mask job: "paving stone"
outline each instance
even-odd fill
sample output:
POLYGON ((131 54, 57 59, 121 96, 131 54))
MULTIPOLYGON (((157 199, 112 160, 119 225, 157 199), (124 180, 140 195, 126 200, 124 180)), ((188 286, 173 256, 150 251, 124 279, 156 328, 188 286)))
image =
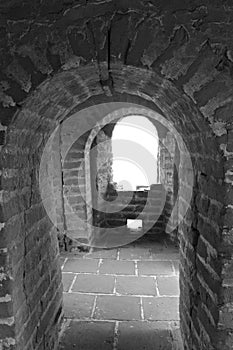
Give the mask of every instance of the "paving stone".
POLYGON ((166 277, 159 276, 158 278, 157 276, 157 283, 160 296, 167 295, 179 296, 179 280, 178 276, 166 277))
POLYGON ((64 273, 63 271, 62 275, 63 289, 64 292, 68 292, 71 285, 75 277, 75 274, 71 273, 64 273))
POLYGON ((90 259, 88 258, 100 259, 98 258, 107 259, 112 259, 112 260, 117 258, 117 249, 99 249, 92 252, 93 253, 88 253, 84 255, 84 258, 90 259))
POLYGON ((61 268, 62 267, 65 261, 65 257, 61 257, 59 258, 60 264, 61 268))
POLYGON ((80 294, 74 293, 64 293, 63 295, 64 309, 65 317, 70 318, 78 318, 76 319, 90 318, 91 316, 92 311, 94 303, 95 296, 91 295, 80 294))
POLYGON ((127 261, 109 260, 104 260, 100 267, 100 273, 105 274, 114 274, 131 275, 135 275, 135 265, 133 261, 127 261))
POLYGON ((155 281, 153 277, 148 277, 128 276, 118 276, 116 280, 116 292, 121 294, 142 295, 156 295, 156 286, 155 281))
POLYGON ((70 350, 74 349, 83 350, 112 350, 113 345, 114 333, 114 322, 95 322, 81 321, 83 322, 73 320, 70 324, 61 340, 60 346, 60 350, 70 350))
POLYGON ((149 298, 144 298, 142 299, 144 314, 145 319, 148 320, 166 321, 179 320, 179 298, 177 297, 156 297, 152 298, 148 297, 149 298))
POLYGON ((118 346, 118 350, 160 350, 173 350, 172 345, 172 340, 171 333, 168 328, 170 324, 158 324, 158 322, 147 322, 139 321, 137 322, 120 322, 119 327, 118 346))
POLYGON ((143 260, 150 259, 150 253, 149 249, 142 248, 138 247, 123 247, 125 248, 121 248, 120 251, 119 258, 123 260, 143 260))
POLYGON ((120 296, 98 296, 97 299, 96 307, 94 315, 94 318, 98 319, 109 320, 140 320, 140 297, 120 296))
POLYGON ((174 274, 172 264, 170 261, 139 261, 138 264, 138 270, 140 275, 172 275, 174 274))
POLYGON ((98 268, 98 264, 99 260, 95 259, 91 260, 87 259, 79 259, 71 258, 73 259, 68 259, 65 264, 63 270, 65 272, 76 272, 74 273, 83 272, 96 273, 98 268))
POLYGON ((119 320, 119 335, 118 350, 145 350, 149 349, 160 350, 183 350, 180 338, 179 325, 178 297, 160 297, 156 295, 155 279, 149 275, 156 276, 160 294, 174 290, 175 282, 178 282, 178 260, 175 248, 167 247, 163 243, 159 244, 145 241, 139 244, 135 242, 127 247, 120 248, 120 260, 116 260, 117 256, 117 249, 98 249, 91 253, 86 253, 75 255, 69 255, 63 271, 67 291, 73 281, 69 280, 71 275, 73 280, 74 274, 68 272, 78 273, 73 288, 74 293, 64 293, 64 303, 65 317, 72 319, 84 320, 80 322, 72 320, 71 326, 65 333, 60 350, 69 350, 73 349, 86 350, 102 350, 113 349, 114 320, 119 320), (100 295, 96 296, 85 293, 113 293, 114 278, 111 274, 116 276, 116 292, 123 295, 100 295), (155 295, 154 297, 142 297, 145 321, 141 320, 140 298, 134 295, 155 295), (135 275, 135 263, 129 260, 138 260, 139 277, 135 275), (92 314, 95 298, 96 302, 94 313, 94 322, 88 321, 92 314), (96 275, 100 258, 104 259, 100 268, 100 274, 96 275), (173 349, 170 341, 173 337, 173 349), (144 273, 148 277, 141 277, 144 273))
POLYGON ((93 274, 88 275, 84 274, 79 274, 81 275, 78 275, 73 286, 72 291, 75 292, 80 292, 99 293, 113 293, 115 279, 114 276, 95 275, 93 274))

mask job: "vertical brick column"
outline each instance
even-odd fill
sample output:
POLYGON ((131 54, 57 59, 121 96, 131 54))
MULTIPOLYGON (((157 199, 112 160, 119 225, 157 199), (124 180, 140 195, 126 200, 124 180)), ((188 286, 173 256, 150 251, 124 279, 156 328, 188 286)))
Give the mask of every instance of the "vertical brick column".
MULTIPOLYGON (((223 260, 223 267, 221 276, 222 280, 222 289, 220 297, 220 316, 218 325, 220 338, 218 344, 219 349, 224 349, 225 344, 229 344, 226 347, 227 350, 233 345, 233 307, 232 309, 233 302, 233 132, 232 125, 229 125, 227 132, 226 144, 222 146, 226 160, 224 169, 225 177, 225 187, 226 191, 224 203, 223 220, 223 228, 221 244, 219 254, 223 260)), ((213 209, 213 217, 217 212, 213 209)))
POLYGON ((61 126, 57 127, 57 131, 54 136, 51 149, 52 157, 53 170, 52 174, 53 178, 53 196, 54 202, 53 204, 55 209, 56 215, 55 214, 56 220, 56 226, 61 234, 65 231, 64 205, 63 204, 64 199, 63 196, 63 192, 62 171, 62 167, 61 144, 61 126))
MULTIPOLYGON (((176 143, 174 135, 173 136, 171 132, 167 131, 166 136, 162 138, 159 144, 159 159, 158 163, 159 169, 158 168, 160 181, 164 186, 167 192, 167 196, 165 205, 163 213, 165 221, 167 223, 171 214, 172 210, 175 200, 175 192, 174 194, 175 186, 175 158, 177 150, 176 147, 176 143)), ((171 233, 171 237, 176 240, 176 233, 171 233)))
POLYGON ((83 243, 88 243, 88 236, 85 223, 87 218, 86 210, 85 191, 85 158, 84 154, 85 146, 89 132, 86 133, 79 138, 71 145, 70 144, 69 138, 65 128, 61 128, 61 140, 62 168, 63 194, 65 223, 66 227, 66 235, 71 240, 70 244, 74 247, 83 243), (67 143, 70 147, 66 155, 63 150, 67 147, 67 143), (81 221, 78 221, 80 217, 81 221))
POLYGON ((1 321, 0 328, 0 348, 5 349, 3 348, 11 349, 15 349, 16 343, 15 320, 13 309, 12 294, 12 277, 9 254, 7 246, 7 242, 5 239, 3 230, 4 228, 3 218, 1 217, 1 224, 0 236, 1 234, 0 243, 0 317, 1 321))
POLYGON ((111 138, 104 133, 105 132, 101 130, 97 135, 96 139, 97 149, 97 172, 96 174, 97 178, 96 180, 98 188, 99 195, 102 196, 105 194, 107 189, 108 183, 112 182, 112 151, 111 138))
MULTIPOLYGON (((1 212, 0 261, 1 265, 0 282, 1 319, 0 332, 0 348, 5 349, 27 350, 32 349, 55 349, 58 342, 58 332, 61 324, 62 314, 62 289, 57 236, 57 232, 46 212, 42 200, 39 184, 40 162, 41 156, 44 149, 44 140, 48 139, 51 125, 46 121, 47 129, 42 138, 40 131, 35 131, 40 121, 38 116, 28 111, 17 116, 15 124, 8 132, 8 143, 1 152, 2 175, 1 180, 1 212), (26 113, 32 124, 31 129, 27 127, 25 120, 26 113)), ((45 179, 49 184, 53 182, 53 176, 48 165, 42 172, 45 179)), ((43 198, 46 201, 52 198, 53 190, 52 186, 47 186, 47 197, 43 198)), ((46 158, 47 166, 51 159, 46 158)), ((48 152, 51 158, 53 153, 48 152)))

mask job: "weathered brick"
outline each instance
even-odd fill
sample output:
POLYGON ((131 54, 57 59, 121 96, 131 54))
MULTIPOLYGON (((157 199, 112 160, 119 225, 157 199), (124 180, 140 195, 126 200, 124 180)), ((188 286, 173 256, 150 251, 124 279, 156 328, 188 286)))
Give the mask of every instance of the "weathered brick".
POLYGON ((206 266, 201 262, 199 258, 197 258, 196 262, 198 271, 203 277, 206 283, 209 287, 214 293, 219 294, 220 289, 221 285, 221 281, 219 277, 216 276, 208 270, 206 266))
MULTIPOLYGON (((181 277, 188 280, 198 288, 195 275, 199 272, 208 284, 212 285, 202 264, 195 261, 197 252, 202 257, 208 260, 208 254, 199 237, 199 232, 219 253, 219 263, 210 259, 209 264, 218 273, 222 255, 230 261, 231 239, 222 233, 222 227, 232 227, 231 211, 227 210, 224 218, 220 209, 211 199, 230 204, 231 192, 226 196, 223 170, 232 167, 230 156, 232 145, 230 128, 228 134, 229 141, 224 152, 223 143, 227 144, 225 134, 218 137, 212 133, 226 132, 225 123, 229 123, 232 117, 231 92, 231 48, 230 35, 232 31, 230 5, 222 7, 215 2, 202 6, 197 2, 162 1, 146 6, 141 2, 127 0, 115 5, 111 2, 88 3, 72 9, 73 4, 44 4, 27 6, 10 2, 4 6, 4 15, 1 66, 2 73, 1 100, 6 107, 0 107, 2 125, 8 125, 20 105, 21 112, 13 118, 18 130, 6 132, 6 143, 21 150, 14 156, 4 150, 3 164, 10 168, 26 168, 19 175, 19 182, 16 177, 2 179, 1 184, 6 190, 23 189, 24 185, 30 185, 28 175, 32 167, 38 168, 40 151, 36 145, 45 141, 52 126, 47 119, 63 120, 75 105, 77 112, 91 105, 115 101, 131 102, 150 108, 166 116, 185 140, 194 161, 194 169, 202 174, 195 185, 204 196, 191 203, 191 209, 187 214, 181 241, 181 261, 185 274, 181 277), (29 160, 29 156, 21 153, 29 146, 31 152, 36 161, 29 160), (38 20, 43 26, 30 22, 35 11, 38 16, 38 20), (21 87, 27 90, 30 78, 32 83, 28 97, 21 87), (105 96, 105 91, 111 90, 112 97, 105 96), (201 114, 197 107, 205 105, 201 114), (201 217, 197 220, 197 206, 201 217), (62 64, 64 69, 58 73, 58 69, 62 64), (38 128, 37 133, 27 132, 38 128), (205 133, 208 128, 210 132, 208 138, 205 133), (90 62, 94 56, 98 62, 90 62), (131 66, 123 66, 127 61, 131 66)), ((30 232, 25 241, 28 258, 25 274, 25 287, 30 288, 29 284, 38 279, 38 295, 35 291, 35 304, 43 293, 48 304, 58 285, 46 294, 48 281, 42 288, 38 275, 54 276, 56 269, 56 252, 50 248, 54 240, 42 239, 44 249, 39 244, 40 233, 36 233, 38 223, 44 215, 39 207, 31 208, 31 202, 39 203, 39 193, 36 180, 29 191, 21 194, 14 201, 5 205, 6 215, 9 221, 1 232, 2 248, 10 243, 10 254, 16 255, 11 259, 13 274, 16 278, 12 283, 15 290, 20 290, 22 271, 16 276, 17 269, 14 264, 18 265, 23 257, 23 243, 14 249, 20 240, 24 243, 25 231, 30 232), (26 226, 10 217, 29 208, 25 214, 26 226), (41 255, 37 266, 33 266, 30 255, 41 255)), ((187 282, 182 290, 186 298, 182 305, 181 320, 186 347, 194 350, 213 345, 216 349, 231 348, 232 340, 225 328, 220 335, 206 323, 197 327, 199 318, 206 320, 205 311, 187 307, 191 298, 187 282), (211 341, 206 345, 207 333, 211 341), (202 330, 202 339, 198 335, 202 330)), ((48 330, 44 325, 41 332, 42 341, 29 340, 32 350, 55 349, 56 328, 48 330)), ((31 348, 24 342, 34 333, 36 326, 34 322, 30 331, 20 343, 22 350, 31 348)), ((79 126, 87 125, 91 120, 97 122, 100 117, 96 111, 89 119, 84 116, 79 126)), ((46 226, 38 229, 43 237, 52 235, 46 226)), ((78 149, 86 144, 86 135, 73 146, 78 149)), ((16 307, 23 296, 21 290, 19 296, 14 295, 16 307)), ((206 297, 199 286, 203 303, 206 297)), ((233 180, 230 174, 226 181, 233 180)), ((68 191, 75 193, 75 188, 68 191)), ((180 176, 186 181, 188 177, 180 176)), ((51 307, 56 308, 58 302, 51 307)))
POLYGON ((3 318, 7 318, 12 316, 13 314, 13 306, 11 301, 7 301, 9 302, 1 302, 0 305, 0 317, 3 318))
POLYGON ((12 325, 5 324, 1 324, 0 327, 0 334, 3 339, 6 338, 14 338, 15 334, 15 330, 14 325, 10 326, 12 325))

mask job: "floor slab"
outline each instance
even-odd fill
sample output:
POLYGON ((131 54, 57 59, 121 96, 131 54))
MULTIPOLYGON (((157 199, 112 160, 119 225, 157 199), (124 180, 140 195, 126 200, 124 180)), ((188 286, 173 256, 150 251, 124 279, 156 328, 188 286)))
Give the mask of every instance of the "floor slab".
POLYGON ((153 276, 160 275, 170 275, 174 274, 173 266, 171 261, 139 261, 138 264, 138 271, 139 275, 155 275, 153 276))
POLYGON ((134 247, 128 246, 130 247, 123 247, 120 249, 119 258, 121 260, 146 260, 151 258, 151 255, 149 250, 142 247, 134 247))
POLYGON ((68 258, 64 265, 63 270, 65 272, 71 272, 76 273, 80 272, 93 273, 97 273, 98 268, 99 264, 99 260, 95 259, 88 259, 72 258, 68 258))
POLYGON ((96 308, 94 314, 94 319, 111 320, 141 320, 140 297, 118 296, 97 296, 96 308))
POLYGON ((95 350, 112 350, 113 346, 114 336, 114 322, 101 322, 85 321, 83 322, 72 320, 68 326, 62 339, 60 345, 60 350, 95 350))
POLYGON ((138 240, 126 246, 112 249, 94 249, 90 252, 73 252, 62 256, 61 263, 63 275, 65 323, 69 325, 64 331, 59 350, 69 350, 73 349, 86 350, 183 350, 179 327, 179 260, 178 249, 160 237, 157 242, 155 237, 142 237, 138 240))
POLYGON ((107 260, 104 260, 100 266, 99 272, 102 274, 114 274, 119 275, 117 274, 124 275, 135 275, 135 263, 132 261, 107 260))
POLYGON ((155 322, 144 322, 141 321, 137 322, 120 322, 118 330, 119 334, 118 339, 118 350, 162 350, 173 350, 172 345, 172 338, 171 331, 168 329, 166 324, 162 325, 155 322))
POLYGON ((75 277, 75 274, 73 273, 65 273, 65 271, 62 275, 63 290, 64 292, 68 292, 70 288, 75 277))
POLYGON ((157 297, 153 298, 149 297, 150 298, 143 298, 142 301, 143 308, 144 312, 144 316, 146 320, 165 321, 179 320, 179 298, 177 297, 157 297))
POLYGON ((66 318, 74 319, 80 319, 91 318, 92 312, 94 306, 95 296, 91 295, 72 293, 65 293, 64 296, 64 313, 66 318))
POLYGON ((153 296, 157 295, 156 286, 156 282, 154 278, 152 277, 127 276, 126 276, 117 276, 116 281, 116 293, 122 294, 125 295, 153 295, 153 296))
POLYGON ((113 293, 115 280, 114 276, 105 275, 83 274, 79 274, 76 279, 74 283, 71 291, 74 292, 95 293, 113 293))
POLYGON ((179 280, 178 276, 159 276, 155 279, 157 280, 158 291, 160 296, 179 296, 179 280))

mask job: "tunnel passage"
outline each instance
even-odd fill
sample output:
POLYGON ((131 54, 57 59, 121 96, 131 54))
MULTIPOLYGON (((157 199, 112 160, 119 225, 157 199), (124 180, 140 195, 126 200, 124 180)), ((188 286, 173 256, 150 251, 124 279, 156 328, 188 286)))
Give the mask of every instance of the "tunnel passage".
MULTIPOLYGON (((56 131, 51 141, 53 145, 48 147, 48 154, 52 153, 53 162, 51 169, 51 175, 53 179, 52 190, 44 187, 44 197, 50 191, 54 192, 56 207, 56 217, 52 218, 59 230, 59 243, 61 249, 70 250, 82 245, 90 245, 91 238, 90 233, 91 228, 88 228, 88 222, 97 227, 110 227, 105 225, 100 226, 100 221, 103 221, 102 209, 105 204, 110 208, 109 198, 113 205, 116 205, 108 189, 117 186, 113 180, 113 159, 111 134, 114 128, 113 119, 119 120, 119 116, 136 111, 143 114, 143 110, 134 106, 122 109, 123 104, 118 103, 114 105, 110 103, 105 105, 101 104, 85 110, 85 114, 92 113, 105 113, 104 108, 116 108, 114 113, 107 115, 101 123, 101 127, 97 125, 92 131, 85 131, 81 136, 76 130, 80 130, 79 121, 77 115, 63 122, 56 131), (102 130, 110 130, 110 135, 105 134, 102 130)), ((156 189, 150 191, 152 204, 142 213, 144 224, 144 234, 154 225, 154 232, 165 231, 171 215, 176 198, 175 191, 178 184, 174 182, 176 168, 180 165, 175 163, 175 137, 170 135, 167 128, 154 119, 153 123, 157 124, 160 137, 157 151, 159 155, 158 160, 159 165, 154 161, 153 148, 148 152, 142 143, 134 161, 136 165, 142 168, 145 174, 151 172, 148 179, 152 185, 158 175, 165 187, 166 195, 166 203, 163 203, 165 193, 160 186, 156 189), (147 168, 143 165, 146 160, 147 168), (142 158, 137 160, 138 156, 142 158)), ((117 213, 106 214, 106 223, 111 218, 113 223, 115 216, 115 222, 123 213, 129 211, 122 223, 132 216, 136 217, 137 207, 134 207, 135 200, 124 210, 134 193, 128 192, 123 201, 116 206, 117 213)), ((136 143, 129 140, 118 140, 118 147, 124 158, 129 160, 135 152, 136 143)), ((171 233, 173 239, 177 238, 176 227, 171 233)), ((145 198, 144 203, 141 212, 150 198, 145 198)), ((140 199, 138 190, 133 197, 140 199)), ((44 159, 46 164, 47 157, 43 157, 42 164, 44 159)), ((98 234, 93 231, 92 236, 98 234)), ((173 213, 175 217, 178 213, 173 213)))
MULTIPOLYGON (((57 325, 59 312, 61 312, 61 295, 60 270, 58 266, 58 251, 56 241, 56 235, 49 219, 44 210, 43 203, 39 201, 40 199, 38 183, 35 179, 38 178, 40 152, 38 156, 38 151, 42 152, 45 144, 45 139, 41 137, 42 126, 46 125, 46 132, 48 129, 48 119, 42 124, 43 119, 32 112, 35 107, 34 98, 31 102, 29 99, 25 106, 25 110, 20 113, 15 120, 15 125, 9 134, 9 145, 5 149, 5 162, 7 163, 9 155, 15 149, 16 141, 20 142, 20 152, 26 154, 26 157, 17 157, 17 162, 20 162, 18 170, 21 174, 26 171, 22 163, 28 158, 31 163, 26 163, 29 169, 33 168, 35 178, 22 176, 24 180, 30 181, 34 178, 34 183, 32 183, 33 193, 36 191, 37 196, 33 196, 28 204, 26 219, 28 233, 25 238, 25 243, 28 250, 25 255, 20 255, 24 252, 19 252, 19 260, 12 266, 14 284, 12 285, 13 300, 14 310, 17 310, 17 317, 22 317, 29 306, 33 308, 32 300, 36 311, 38 306, 37 302, 42 306, 40 300, 45 298, 45 304, 44 315, 42 319, 38 316, 38 323, 35 329, 37 333, 45 325, 41 320, 46 320, 47 312, 57 325), (26 299, 24 304, 18 309, 16 295, 19 295, 19 290, 26 299), (27 119, 31 129, 25 130, 22 135, 22 126, 26 125, 27 119), (43 230, 44 241, 41 240, 39 227, 49 227, 43 230), (48 258, 51 263, 51 270, 42 268, 48 263, 48 258), (31 278, 37 278, 38 284, 31 284, 31 278), (38 134, 30 132, 33 127, 38 129, 38 134), (23 272, 23 278, 19 279, 16 276, 20 277, 18 268, 23 272), (47 282, 48 290, 43 290, 40 284, 46 288, 45 280, 47 282), (57 289, 57 295, 56 293, 53 299, 51 293, 57 289), (39 244, 37 245, 33 244, 36 236, 39 244), (40 260, 35 262, 34 257, 35 253, 40 260), (33 246, 30 252, 30 241, 33 246), (34 264, 28 266, 28 261, 34 264), (40 293, 38 299, 34 296, 40 293), (30 145, 29 149, 25 145, 30 145), (16 137, 19 133, 20 138, 16 137), (37 145, 42 142, 40 147, 37 145), (29 158, 27 154, 31 154, 29 158), (41 207, 41 211, 37 210, 41 207), (32 286, 35 290, 31 290, 32 286)), ((193 145, 197 145, 196 141, 190 142, 192 132, 192 141, 194 138, 193 128, 187 138, 185 133, 189 129, 185 126, 182 130, 182 124, 177 123, 177 129, 180 130, 195 164, 194 168, 195 173, 194 194, 192 199, 191 206, 179 230, 181 261, 180 275, 181 277, 181 304, 180 308, 181 324, 183 328, 183 335, 187 330, 187 308, 193 297, 197 303, 202 303, 202 298, 197 297, 197 293, 203 293, 203 297, 207 295, 207 291, 204 286, 209 283, 209 287, 215 290, 210 292, 211 312, 218 317, 218 305, 213 303, 214 293, 221 289, 220 278, 216 281, 209 280, 209 274, 205 273, 206 267, 204 262, 201 257, 202 251, 200 250, 204 243, 210 245, 211 233, 213 230, 212 226, 206 222, 203 216, 198 199, 203 203, 204 199, 203 194, 204 189, 211 196, 206 182, 208 178, 207 159, 209 165, 209 158, 195 159, 192 150, 193 145), (196 289, 195 293, 190 291, 190 283, 195 283, 196 289), (202 232, 200 238, 198 238, 199 230, 202 232), (196 213, 200 211, 200 215, 196 213)), ((73 120, 77 120, 83 126, 84 120, 88 128, 92 121, 96 126, 96 120, 102 120, 103 111, 92 107, 93 114, 87 109, 81 109, 78 113, 78 118, 73 119, 69 117, 69 122, 74 130, 76 126, 73 120)), ((12 212, 4 229, 9 231, 16 219, 21 220, 21 226, 24 221, 20 209, 26 210, 21 206, 16 208, 14 213, 12 212)), ((189 172, 185 167, 185 157, 184 162, 180 164, 182 186, 185 186, 185 176, 189 176, 189 172)), ((174 108, 169 110, 166 116, 171 116, 174 122, 179 120, 179 118, 183 118, 183 114, 178 111, 175 106, 176 114, 173 119, 174 108)), ((131 95, 130 99, 136 101, 148 112, 145 106, 152 107, 153 105, 140 98, 135 97, 131 95)), ((48 324, 47 332, 51 335, 50 341, 55 341, 55 329, 54 325, 48 324)), ((203 123, 202 132, 206 127, 206 134, 202 141, 204 145, 210 132, 208 126, 203 123)), ((208 203, 212 202, 211 209, 216 208, 216 198, 212 199, 209 196, 208 203)), ((212 158, 213 165, 215 169, 220 168, 222 164, 212 158)), ((104 104, 105 114, 107 115, 112 111, 108 109, 108 104, 104 104)), ((214 149, 205 148, 204 156, 207 157, 209 151, 213 152, 214 149)), ((18 330, 18 336, 21 342, 25 341, 25 334, 20 339, 20 330, 18 330)), ((179 206, 184 205, 185 199, 179 198, 179 206)), ((52 83, 48 88, 57 90, 56 84, 52 83)), ((45 94, 43 94, 43 104, 45 95, 50 96, 45 85, 45 94)), ((69 74, 69 81, 71 81, 71 72, 64 72, 64 77, 69 74)), ((19 234, 23 234, 24 230, 18 223, 17 228, 21 228, 19 234)), ((32 316, 35 319, 34 313, 28 313, 29 321, 32 316)), ((55 128, 56 124, 50 119, 51 127, 55 128)), ((194 319, 198 320, 200 316, 198 311, 194 319)), ((42 91, 38 92, 37 99, 41 96, 43 90, 42 86, 42 91)), ((11 249, 19 249, 19 246, 14 245, 11 249)), ((218 244, 216 235, 215 240, 212 244, 218 244)), ((195 117, 199 115, 194 107, 195 117)), ((64 108, 59 112, 64 116, 64 108)), ((195 136, 200 139, 199 131, 195 136)), ((50 198, 51 194, 47 192, 47 197, 50 198)), ((61 98, 65 94, 61 91, 61 98)), ((189 127, 195 123, 193 120, 189 127)), ((24 191, 21 195, 25 198, 24 191)), ((23 203, 21 198, 18 203, 23 203)), ((10 184, 6 183, 6 189, 10 184)), ((10 215, 10 209, 6 212, 10 215)), ((19 163, 14 163, 15 167, 19 163)), ((28 332, 26 327, 24 332, 28 332)), ((179 106, 182 110, 183 105, 179 106)), ((213 253, 216 248, 213 247, 213 253)), ((20 342, 17 346, 20 348, 20 342)), ((187 108, 187 103, 184 107, 187 108)), ((57 77, 52 79, 58 79, 57 77)))
MULTIPOLYGON (((221 349, 228 350, 232 347, 232 149, 232 8, 230 1, 202 1, 156 1, 98 2, 89 1, 79 6, 73 2, 40 3, 11 1, 0 6, 3 19, 1 26, 1 122, 1 240, 1 346, 5 349, 55 349, 62 315, 62 293, 61 276, 58 258, 57 231, 50 221, 42 203, 38 184, 40 160, 47 140, 55 128, 70 116, 82 110, 81 125, 94 126, 104 115, 86 116, 84 112, 87 107, 108 102, 130 102, 156 111, 171 121, 181 135, 189 151, 195 172, 193 194, 190 208, 179 229, 181 263, 180 270, 181 304, 180 309, 182 333, 185 349, 221 349)), ((189 174, 181 171, 183 187, 189 174)), ((180 197, 179 208, 188 205, 180 197)), ((54 197, 48 192, 48 201, 54 197)))

